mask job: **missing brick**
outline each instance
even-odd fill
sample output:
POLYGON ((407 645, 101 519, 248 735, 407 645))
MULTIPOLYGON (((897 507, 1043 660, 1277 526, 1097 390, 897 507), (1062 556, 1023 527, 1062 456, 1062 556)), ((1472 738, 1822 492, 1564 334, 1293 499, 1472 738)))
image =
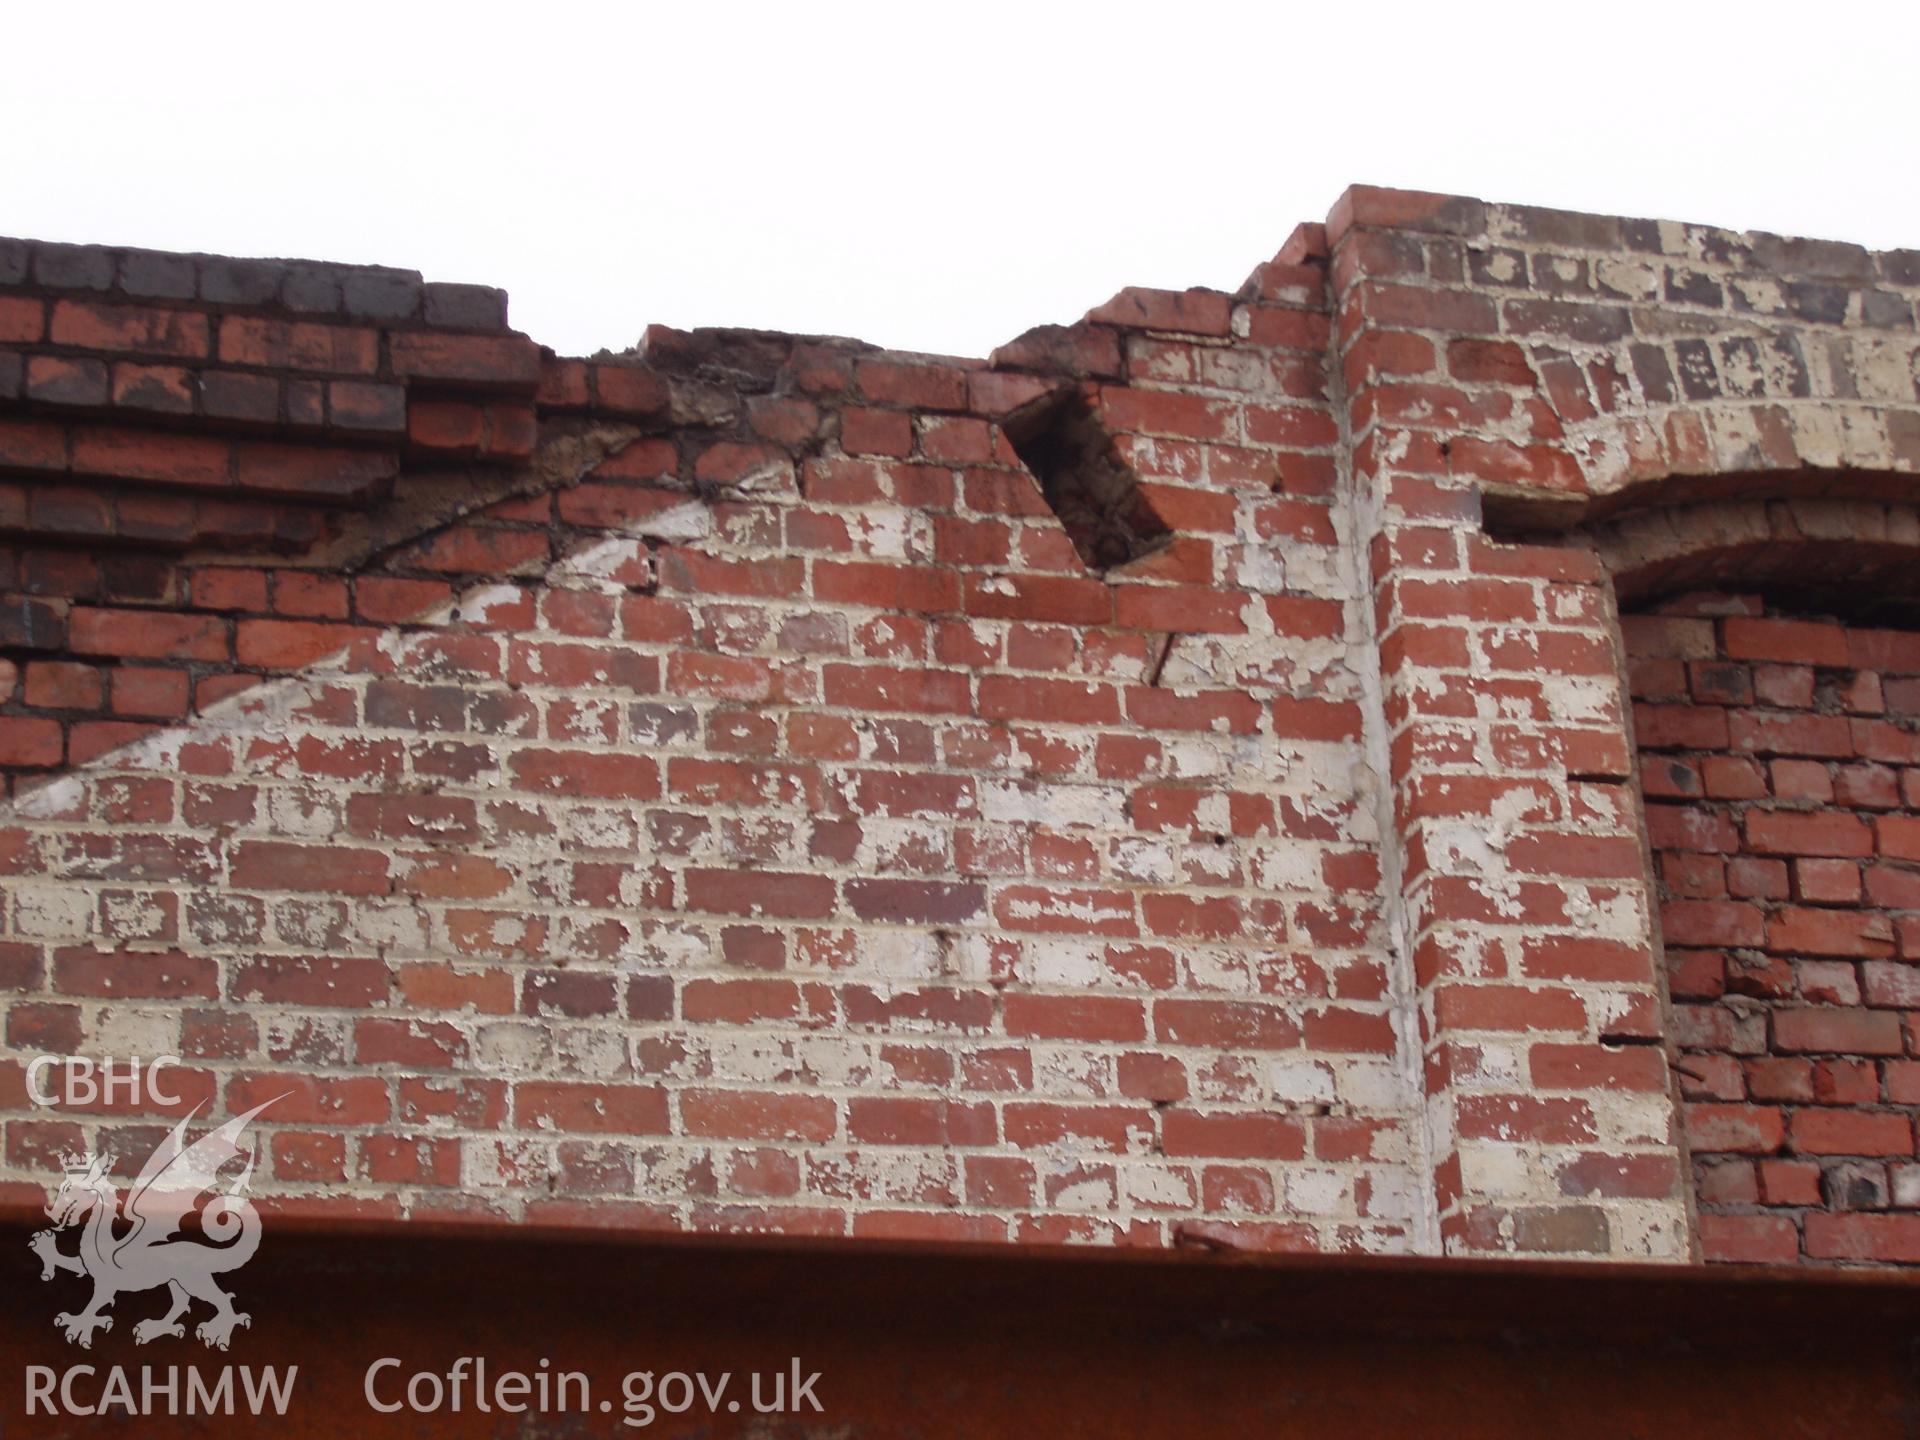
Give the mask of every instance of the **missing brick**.
POLYGON ((1100 572, 1127 563, 1164 546, 1172 534, 1141 494, 1137 478, 1119 457, 1112 435, 1105 429, 1087 396, 1079 390, 1065 387, 1008 416, 1002 428, 1014 450, 1033 475, 1087 567, 1100 572))

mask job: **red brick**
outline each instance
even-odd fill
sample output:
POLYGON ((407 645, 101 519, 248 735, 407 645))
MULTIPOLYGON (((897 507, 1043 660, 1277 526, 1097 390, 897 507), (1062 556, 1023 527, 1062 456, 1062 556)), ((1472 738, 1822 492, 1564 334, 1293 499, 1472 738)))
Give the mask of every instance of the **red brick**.
POLYGON ((877 923, 927 925, 959 925, 979 916, 985 907, 985 889, 980 884, 884 878, 851 878, 842 883, 842 893, 848 908, 861 919, 877 923))
POLYGON ((418 618, 451 600, 454 591, 448 583, 435 580, 414 580, 375 576, 360 576, 354 582, 354 605, 360 619, 378 624, 390 624, 418 618))
POLYGON ((1116 996, 1064 996, 1009 994, 1005 1001, 1005 1022, 1007 1034, 1042 1039, 1096 1041, 1142 1040, 1146 1035, 1145 1004, 1140 1000, 1116 996))
POLYGON ((1780 1008, 1773 1012, 1772 1021, 1777 1049, 1792 1053, 1834 1053, 1846 1055, 1900 1055, 1905 1052, 1898 1015, 1891 1012, 1843 1008, 1780 1008))
POLYGON ((392 975, 384 961, 366 958, 295 956, 263 956, 233 962, 228 981, 228 996, 236 1001, 307 1006, 364 1008, 386 1002, 392 986, 392 975))
POLYGON ((1584 1099, 1474 1093, 1461 1095, 1456 1102, 1458 1131, 1462 1139, 1480 1139, 1522 1143, 1565 1144, 1591 1142, 1597 1135, 1591 1108, 1584 1099))
POLYGON ((960 579, 954 572, 931 568, 860 562, 815 561, 813 593, 818 600, 909 613, 950 613, 960 609, 960 579))
POLYGON ((1642 1046, 1613 1048, 1579 1045, 1534 1045, 1529 1052, 1530 1075, 1534 1083, 1542 1088, 1579 1090, 1606 1089, 1647 1092, 1664 1092, 1668 1086, 1665 1056, 1657 1049, 1642 1046))
POLYGON ((971 708, 969 679, 965 672, 956 671, 833 664, 823 668, 823 696, 827 705, 879 712, 929 714, 945 713, 966 714, 971 708))
POLYGON ((1305 1156, 1305 1127, 1296 1118, 1262 1113, 1199 1112, 1181 1107, 1167 1110, 1162 1119, 1164 1152, 1171 1156, 1203 1156, 1238 1159, 1297 1160, 1305 1156))
POLYGON ((1115 688, 1106 684, 1000 675, 984 675, 979 682, 979 712, 982 717, 1001 719, 1031 719, 1071 725, 1095 725, 1116 723, 1120 717, 1119 695, 1115 688))
POLYGON ((1771 762, 1768 768, 1773 793, 1778 799, 1790 803, 1808 803, 1825 804, 1833 800, 1834 788, 1828 765, 1823 761, 1790 759, 1779 759, 1771 762))
POLYGON ((1802 855, 1864 858, 1873 854, 1873 835, 1857 816, 1842 812, 1793 813, 1755 810, 1746 817, 1745 832, 1748 851, 1759 854, 1798 856, 1802 855))
POLYGON ((1168 632, 1197 633, 1244 634, 1247 628, 1245 612, 1252 602, 1249 596, 1197 586, 1128 586, 1118 587, 1114 593, 1114 623, 1122 627, 1168 632))
POLYGON ((1710 659, 1716 654, 1716 647, 1713 623, 1708 620, 1677 616, 1645 614, 1630 614, 1620 616, 1620 624, 1629 654, 1636 657, 1672 657, 1680 659, 1710 659))
POLYGON ((53 987, 59 994, 106 997, 123 1000, 135 998, 174 999, 194 997, 212 1000, 218 992, 218 966, 211 957, 173 952, 105 952, 88 947, 74 947, 56 951, 52 971, 53 987))
POLYGON ((268 584, 266 572, 252 567, 217 566, 194 571, 190 585, 194 608, 213 610, 264 611, 268 608, 268 584))
POLYGON ((964 1104, 951 1101, 909 1097, 854 1097, 848 1101, 848 1135, 854 1142, 868 1144, 931 1146, 935 1147, 992 1145, 998 1137, 993 1108, 985 1104, 964 1104))
MULTIPOLYGON (((1799 1259, 1799 1235, 1792 1219, 1784 1216, 1702 1214, 1698 1220, 1704 1258, 1710 1261, 1757 1264, 1793 1264, 1799 1259)), ((1920 1256, 1920 1239, 1914 1248, 1920 1256)))
POLYGON ((232 865, 232 882, 240 888, 356 895, 382 895, 390 892, 387 858, 377 852, 334 846, 314 846, 265 841, 245 841, 236 848, 232 865))
POLYGON ((1433 1000, 1437 1026, 1447 1030, 1526 1031, 1584 1031, 1587 1024, 1586 1008, 1579 996, 1569 991, 1548 988, 1530 989, 1508 985, 1450 985, 1436 989, 1433 1000))
POLYGON ((223 363, 274 369, 288 369, 350 374, 372 374, 379 365, 379 334, 370 328, 230 314, 221 320, 218 356, 223 363))
POLYGON ((189 703, 188 671, 181 669, 162 669, 122 665, 111 671, 111 708, 114 714, 161 718, 176 718, 186 715, 189 703))
POLYGON ((1903 1114, 1845 1110, 1805 1109, 1795 1112, 1791 1126, 1791 1147, 1801 1154, 1850 1155, 1911 1155, 1914 1151, 1913 1121, 1903 1114))
POLYGON ((638 801, 657 800, 663 792, 658 761, 647 756, 539 749, 515 750, 508 764, 517 789, 544 794, 638 801))
POLYGON ((1671 945, 1712 947, 1761 946, 1765 937, 1765 922, 1759 909, 1751 904, 1721 901, 1670 901, 1661 908, 1661 925, 1666 942, 1671 945))
POLYGON ((1845 717, 1810 715, 1783 715, 1735 710, 1728 713, 1729 738, 1726 742, 1732 749, 1757 753, 1850 759, 1856 754, 1853 734, 1845 717))
POLYGON ((71 613, 69 636, 73 650, 81 654, 157 659, 220 660, 228 656, 227 623, 216 617, 154 611, 78 608, 71 613))
POLYGON ((462 402, 416 399, 409 404, 407 411, 407 436, 410 444, 421 449, 477 456, 486 441, 485 412, 481 406, 462 402))
MULTIPOLYGON (((1143 481, 1136 488, 1136 493, 1162 525, 1178 532, 1212 532, 1223 536, 1235 533, 1241 504, 1235 495, 1183 484, 1172 484, 1143 481)), ((1122 566, 1126 575, 1138 578, 1151 576, 1153 564, 1165 552, 1157 551, 1122 566)))
POLYGON ((1592 982, 1645 982, 1652 976, 1652 957, 1650 949, 1642 943, 1573 936, 1539 936, 1522 942, 1520 967, 1527 976, 1539 979, 1578 980, 1592 982))
POLYGON ((658 1086, 601 1084, 552 1081, 521 1081, 514 1087, 513 1112, 515 1125, 530 1131, 549 1129, 562 1133, 668 1134, 671 1127, 667 1092, 658 1086))
POLYGON ((1846 667, 1850 662, 1847 632, 1841 626, 1774 619, 1731 617, 1722 622, 1726 655, 1736 659, 1846 667))
POLYGON ((513 978, 505 971, 487 968, 463 969, 440 962, 414 962, 400 967, 396 978, 400 993, 408 1004, 428 1009, 462 1010, 470 1007, 480 1014, 505 1014, 513 1012, 513 978))
POLYGON ((1911 1264, 1920 1262, 1920 1215, 1902 1214, 1821 1213, 1809 1213, 1805 1222, 1807 1255, 1818 1260, 1911 1264))
POLYGON ((1847 664, 1855 668, 1869 669, 1887 674, 1911 675, 1920 674, 1920 633, 1909 631, 1854 628, 1848 631, 1849 654, 1847 664))
POLYGON ((415 568, 444 573, 502 576, 550 558, 551 539, 545 531, 490 528, 461 524, 408 549, 401 562, 415 568))
POLYGON ((787 919, 823 918, 833 912, 835 883, 829 876, 707 869, 687 870, 684 877, 687 908, 712 913, 787 919))
POLYGON ((74 430, 72 468, 78 474, 155 483, 217 488, 230 485, 233 469, 233 447, 226 440, 196 435, 79 425, 74 430))
POLYGON ((50 337, 56 345, 190 359, 205 358, 209 352, 209 329, 206 315, 194 311, 161 309, 153 307, 64 300, 54 303, 50 337))
POLYGON ((33 661, 28 663, 25 673, 25 698, 28 704, 37 708, 96 710, 102 707, 105 689, 101 670, 91 666, 64 662, 33 661))
POLYGON ((1805 908, 1786 908, 1767 917, 1765 947, 1770 953, 1885 958, 1895 953, 1891 928, 1885 917, 1876 914, 1805 908))
POLYGON ((1105 624, 1113 617, 1113 592, 1099 581, 1062 577, 1012 575, 992 578, 969 576, 965 582, 964 613, 975 617, 1090 625, 1105 624))
POLYGON ((965 372, 953 366, 874 360, 863 360, 855 366, 857 388, 864 397, 883 405, 940 410, 965 410, 967 403, 967 381, 965 372))
POLYGON ((46 320, 45 302, 35 298, 18 296, 0 296, 0 344, 32 344, 41 340, 45 332, 46 320))
POLYGON ((1255 1001, 1162 999, 1156 1003, 1154 1014, 1156 1039, 1169 1043, 1221 1049, 1291 1049, 1301 1044, 1302 1026, 1284 1007, 1255 1001))
POLYGON ((65 426, 38 421, 0 418, 0 468, 36 471, 62 471, 68 467, 68 433, 65 426))
POLYGON ((1729 724, 1725 710, 1713 707, 1656 705, 1637 703, 1632 707, 1636 739, 1642 749, 1718 750, 1729 744, 1729 724))
POLYGON ((1231 439, 1231 423, 1235 408, 1227 403, 1175 392, 1109 388, 1102 389, 1099 404, 1100 419, 1114 431, 1203 440, 1231 439))
POLYGON ((1273 702, 1274 732, 1277 738, 1285 740, 1336 741, 1357 739, 1361 731, 1362 719, 1359 704, 1314 699, 1298 700, 1282 698, 1273 702))
POLYGON ((1451 341, 1447 349, 1448 370, 1458 380, 1471 383, 1492 383, 1533 389, 1537 380, 1522 348, 1509 341, 1464 338, 1451 341))
POLYGON ((1779 1150, 1784 1145, 1786 1129, 1783 1113, 1776 1107, 1729 1104, 1694 1104, 1686 1106, 1685 1113, 1688 1144, 1697 1152, 1768 1154, 1779 1150))
POLYGON ((1128 717, 1136 724, 1151 730, 1183 730, 1213 733, 1253 734, 1259 727, 1261 708, 1254 698, 1240 691, 1212 691, 1193 696, 1182 696, 1160 687, 1134 686, 1127 689, 1125 698, 1128 717))
POLYGON ((238 623, 235 633, 235 657, 241 664, 268 669, 291 669, 304 666, 345 648, 355 640, 376 633, 357 626, 316 622, 246 619, 238 623))
POLYGON ((1136 288, 1120 290, 1110 301, 1087 312, 1086 323, 1224 337, 1228 334, 1231 298, 1220 292, 1196 289, 1182 292, 1136 288))
POLYGON ((453 335, 433 332, 395 333, 389 342, 394 373, 402 378, 453 382, 477 388, 499 388, 532 391, 540 382, 541 352, 534 342, 518 336, 453 335))
MULTIPOLYGON (((558 497, 562 517, 581 524, 621 525, 633 517, 642 517, 687 504, 687 497, 681 492, 663 492, 646 485, 597 485, 589 483, 563 492, 558 497)), ((679 466, 678 451, 671 441, 661 437, 642 437, 615 451, 591 472, 595 480, 651 482, 673 474, 679 466)))
POLYGON ((841 446, 849 456, 875 455, 903 459, 912 453, 913 428, 911 415, 895 411, 849 407, 841 413, 841 446))
POLYGON ((1861 872, 1859 865, 1843 860, 1808 859, 1797 861, 1793 868, 1795 897, 1804 903, 1850 905, 1858 903, 1862 894, 1861 872))
POLYGON ((834 1136, 839 1126, 835 1103, 828 1097, 813 1094, 706 1090, 683 1092, 679 1101, 682 1122, 688 1134, 737 1139, 826 1141, 834 1136))
POLYGON ((666 379, 653 371, 626 364, 600 364, 588 367, 594 395, 594 408, 606 414, 647 418, 664 412, 670 403, 671 391, 666 379))
POLYGON ((1910 862, 1920 862, 1920 817, 1904 816, 1884 816, 1875 820, 1874 825, 1877 837, 1879 855, 1888 859, 1910 862))

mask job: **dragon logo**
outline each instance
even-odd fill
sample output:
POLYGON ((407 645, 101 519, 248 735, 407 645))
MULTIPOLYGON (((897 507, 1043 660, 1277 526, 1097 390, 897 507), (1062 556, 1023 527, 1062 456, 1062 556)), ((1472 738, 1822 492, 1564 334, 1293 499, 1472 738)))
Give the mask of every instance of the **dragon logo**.
POLYGON ((141 1168, 122 1204, 103 1157, 89 1154, 63 1157, 66 1177, 46 1211, 54 1226, 36 1233, 28 1244, 41 1261, 43 1281, 62 1271, 88 1275, 95 1285, 91 1301, 81 1313, 61 1313, 54 1320, 68 1341, 90 1349, 94 1332, 112 1328, 108 1309, 118 1294, 166 1286, 171 1297, 167 1314, 134 1325, 135 1341, 142 1344, 162 1336, 185 1337, 181 1318, 195 1298, 214 1306, 215 1313, 195 1327, 197 1336, 207 1345, 225 1351, 235 1326, 249 1326, 251 1317, 234 1309, 231 1295, 219 1288, 213 1277, 244 1266, 258 1248, 261 1220, 245 1194, 256 1156, 239 1141, 248 1124, 279 1097, 274 1097, 188 1145, 185 1130, 199 1107, 182 1119, 141 1168), (210 1244, 176 1235, 201 1194, 215 1190, 222 1168, 243 1157, 246 1168, 200 1210, 200 1227, 210 1244), (77 1254, 64 1254, 55 1246, 59 1230, 84 1222, 77 1254))

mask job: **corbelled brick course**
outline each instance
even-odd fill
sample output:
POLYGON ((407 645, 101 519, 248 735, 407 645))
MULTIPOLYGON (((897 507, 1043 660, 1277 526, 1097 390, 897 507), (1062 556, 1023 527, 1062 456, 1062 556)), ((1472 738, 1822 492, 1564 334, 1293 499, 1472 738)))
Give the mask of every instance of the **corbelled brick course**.
POLYGON ((1894 594, 1920 546, 1912 256, 1356 188, 1232 293, 1126 291, 1073 326, 1041 326, 978 362, 757 332, 652 330, 632 353, 568 361, 507 330, 499 293, 392 272, 17 244, 0 256, 0 763, 12 789, 0 844, 6 1193, 35 1205, 63 1150, 89 1140, 137 1158, 166 1117, 124 1105, 82 1114, 33 1106, 24 1067, 36 1054, 183 1055, 182 1104, 233 1114, 274 1095, 259 1183, 273 1205, 339 1217, 1602 1258, 1746 1258, 1784 1232, 1815 1261, 1906 1260, 1905 1238, 1860 1224, 1872 1178, 1897 1190, 1912 1134, 1895 1085, 1910 937, 1868 886, 1916 861, 1912 785, 1862 762, 1904 745, 1901 619, 1850 629, 1754 614, 1672 618, 1687 703, 1641 710, 1637 758, 1618 613, 1706 583, 1768 591, 1863 566, 1894 594), (1831 1080, 1818 1102, 1681 1106, 1674 1068, 1737 1053, 1702 1037, 1690 955, 1775 952, 1801 989, 1771 1011, 1771 1048, 1831 1080), (1701 855, 1792 877, 1779 906, 1706 895, 1701 855), (1716 1190, 1757 1150, 1782 1157, 1777 1201, 1716 1190), (1714 804, 1672 805, 1655 778, 1671 752, 1688 756, 1714 804), (1798 683, 1839 667, 1856 676, 1843 701, 1798 683))

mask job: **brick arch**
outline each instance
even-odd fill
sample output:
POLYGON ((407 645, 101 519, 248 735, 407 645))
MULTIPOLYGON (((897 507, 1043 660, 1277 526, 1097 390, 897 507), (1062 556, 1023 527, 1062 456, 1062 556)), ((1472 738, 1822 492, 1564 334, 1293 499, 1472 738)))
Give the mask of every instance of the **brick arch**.
MULTIPOLYGON (((1618 411, 1568 425, 1566 442, 1582 462, 1588 495, 1604 505, 1650 482, 1703 481, 1823 472, 1830 475, 1862 475, 1885 472, 1911 476, 1920 471, 1920 402, 1914 393, 1920 377, 1910 372, 1905 397, 1897 396, 1889 384, 1878 402, 1804 393, 1805 375, 1797 373, 1793 385, 1801 393, 1772 400, 1694 400, 1660 404, 1643 381, 1637 404, 1623 403, 1618 411)), ((1798 355, 1807 342, 1797 331, 1774 327, 1744 327, 1676 342, 1675 349, 1687 356, 1740 354, 1763 346, 1798 355)), ((1850 362, 1834 356, 1829 362, 1844 369, 1850 362)))
POLYGON ((1738 587, 1795 591, 1828 594, 1833 607, 1855 613, 1870 597, 1907 600, 1920 593, 1920 506, 1910 503, 1804 496, 1785 500, 1739 499, 1628 512, 1588 528, 1588 539, 1613 578, 1622 606, 1634 606, 1678 590, 1738 587))

